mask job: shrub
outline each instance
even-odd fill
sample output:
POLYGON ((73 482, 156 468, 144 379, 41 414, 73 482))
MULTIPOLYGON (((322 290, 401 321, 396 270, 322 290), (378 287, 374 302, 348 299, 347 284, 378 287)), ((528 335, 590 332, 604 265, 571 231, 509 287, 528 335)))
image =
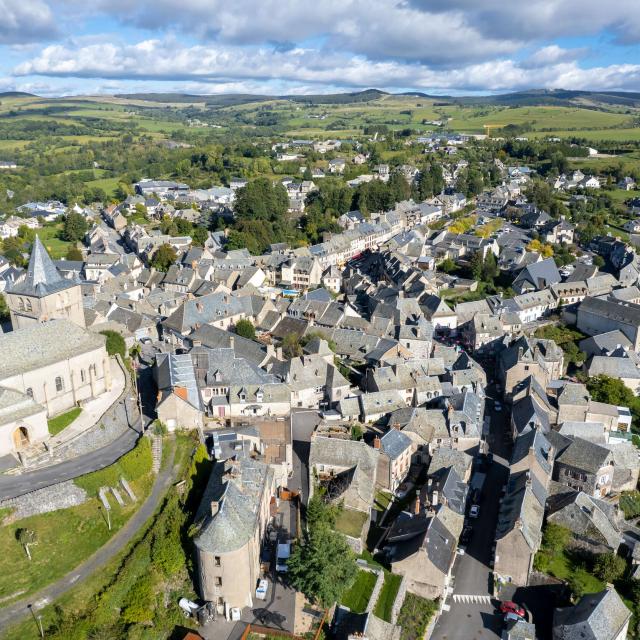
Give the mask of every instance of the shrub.
POLYGON ((251 340, 255 339, 256 334, 254 325, 250 321, 246 319, 242 319, 237 322, 235 326, 235 330, 236 334, 240 336, 251 340))
POLYGON ((99 333, 107 337, 106 346, 107 353, 111 356, 118 354, 124 359, 126 351, 126 346, 125 341, 121 334, 115 331, 110 330, 106 330, 99 333))
POLYGON ((626 565, 624 559, 614 553, 610 552, 599 555, 594 564, 594 572, 597 577, 608 583, 612 583, 622 577, 625 571, 626 565))

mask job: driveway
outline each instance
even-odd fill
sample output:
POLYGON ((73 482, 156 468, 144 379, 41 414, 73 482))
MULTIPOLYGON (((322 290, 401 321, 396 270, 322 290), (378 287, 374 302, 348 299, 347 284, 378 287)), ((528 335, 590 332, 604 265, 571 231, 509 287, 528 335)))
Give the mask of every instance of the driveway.
POLYGON ((480 516, 476 519, 468 519, 473 528, 473 534, 464 555, 458 555, 453 568, 453 592, 446 600, 446 608, 438 620, 431 636, 435 640, 473 640, 500 638, 502 623, 501 616, 496 613, 496 601, 491 597, 492 587, 491 565, 495 532, 499 509, 499 499, 502 489, 508 478, 508 462, 511 444, 503 435, 508 431, 509 413, 506 406, 498 413, 493 408, 494 387, 488 386, 485 416, 490 416, 490 428, 487 440, 490 452, 494 455, 494 461, 487 473, 480 504, 480 516))

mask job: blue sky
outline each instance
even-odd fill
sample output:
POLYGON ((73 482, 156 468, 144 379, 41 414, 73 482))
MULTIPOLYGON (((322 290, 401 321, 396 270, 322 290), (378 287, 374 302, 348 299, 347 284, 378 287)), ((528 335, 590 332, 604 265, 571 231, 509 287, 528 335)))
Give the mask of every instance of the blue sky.
POLYGON ((526 0, 320 0, 47 0, 0 0, 0 91, 21 90, 46 95, 90 94, 141 91, 177 91, 195 93, 322 93, 375 87, 395 92, 413 90, 439 94, 488 93, 543 88, 640 91, 640 15, 636 0, 526 0))

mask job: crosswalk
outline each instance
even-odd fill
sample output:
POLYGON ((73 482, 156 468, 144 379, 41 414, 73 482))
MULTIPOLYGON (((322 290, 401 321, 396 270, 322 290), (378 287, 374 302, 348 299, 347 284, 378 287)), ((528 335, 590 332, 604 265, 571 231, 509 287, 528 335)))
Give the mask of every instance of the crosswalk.
POLYGON ((453 594, 453 600, 455 603, 478 604, 491 604, 491 596, 487 595, 473 595, 453 594))

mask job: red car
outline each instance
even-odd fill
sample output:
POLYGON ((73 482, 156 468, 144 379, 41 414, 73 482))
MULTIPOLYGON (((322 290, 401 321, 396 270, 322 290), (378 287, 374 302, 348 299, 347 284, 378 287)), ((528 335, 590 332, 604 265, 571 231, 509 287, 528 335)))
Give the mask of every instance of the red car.
POLYGON ((505 614, 512 613, 523 618, 525 617, 525 610, 519 605, 512 601, 503 601, 500 605, 500 609, 501 613, 505 614))

